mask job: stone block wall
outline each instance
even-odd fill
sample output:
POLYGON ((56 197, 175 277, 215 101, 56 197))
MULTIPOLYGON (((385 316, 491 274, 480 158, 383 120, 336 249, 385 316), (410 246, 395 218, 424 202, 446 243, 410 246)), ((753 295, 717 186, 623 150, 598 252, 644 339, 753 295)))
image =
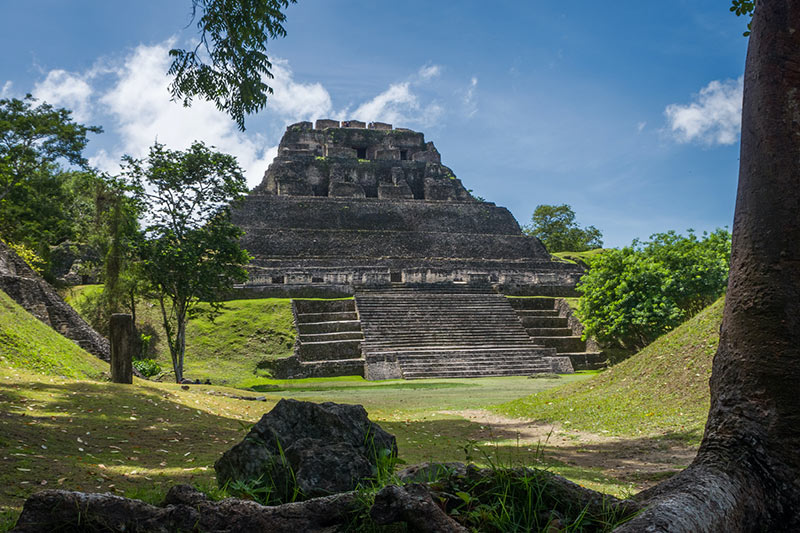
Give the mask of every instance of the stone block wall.
POLYGON ((40 277, 12 250, 0 240, 0 288, 19 304, 38 319, 66 337, 74 341, 85 350, 102 359, 108 361, 110 357, 110 347, 108 341, 93 329, 67 304, 63 300, 49 284, 40 277))
MULTIPOLYGON (((233 222, 246 229, 284 228, 309 229, 373 230, 504 235, 521 235, 520 227, 510 212, 505 208, 489 203, 456 203, 367 199, 339 199, 331 198, 252 195, 233 211, 233 222)), ((537 257, 549 260, 549 256, 540 253, 537 257)))
POLYGON ((368 127, 364 122, 352 120, 341 122, 321 118, 314 126, 309 122, 301 122, 289 126, 279 145, 278 156, 268 169, 261 183, 254 192, 264 194, 299 196, 331 196, 328 183, 335 181, 355 182, 362 186, 366 197, 377 198, 379 184, 392 167, 399 164, 410 169, 408 178, 414 199, 427 199, 468 201, 473 200, 460 182, 448 181, 455 177, 451 169, 441 165, 441 156, 432 142, 426 142, 422 133, 401 129, 393 129, 391 124, 372 122, 368 127), (425 181, 439 181, 436 198, 425 196, 425 181), (334 175, 336 167, 345 167, 349 172, 349 178, 343 180, 334 175), (301 186, 304 181, 309 186, 301 186))

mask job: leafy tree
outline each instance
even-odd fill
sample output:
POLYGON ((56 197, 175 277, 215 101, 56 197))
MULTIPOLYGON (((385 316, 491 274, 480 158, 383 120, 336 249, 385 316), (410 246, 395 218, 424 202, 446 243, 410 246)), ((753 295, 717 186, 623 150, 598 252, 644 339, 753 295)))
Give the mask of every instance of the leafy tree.
POLYGON ((218 109, 227 113, 235 120, 240 129, 244 130, 244 116, 262 109, 274 90, 263 82, 263 77, 272 78, 271 64, 266 53, 266 43, 269 38, 275 39, 287 35, 283 25, 287 17, 282 11, 297 0, 192 0, 192 19, 201 11, 197 24, 201 37, 193 50, 172 49, 169 53, 173 60, 168 73, 175 77, 170 87, 173 99, 182 101, 188 107, 195 96, 200 96, 215 103, 218 109))
POLYGON ((87 133, 101 133, 103 128, 92 126, 84 126, 73 121, 69 110, 62 108, 57 109, 46 103, 33 106, 36 101, 30 94, 23 99, 0 99, 0 202, 15 188, 22 185, 32 176, 44 171, 52 171, 58 160, 63 160, 82 168, 87 168, 87 162, 82 153, 88 141, 87 133))
POLYGON ((534 211, 531 224, 523 229, 526 234, 534 236, 540 239, 550 253, 569 251, 579 252, 602 247, 602 233, 592 225, 582 229, 575 221, 575 214, 569 205, 563 204, 561 205, 538 205, 534 211))
POLYGON ((578 315, 585 327, 585 334, 607 343, 617 343, 627 348, 640 349, 709 305, 724 291, 727 281, 730 252, 730 234, 727 230, 720 229, 699 239, 693 232, 684 237, 672 231, 651 236, 650 241, 642 243, 636 240, 629 247, 607 250, 591 259, 591 268, 577 286, 583 297, 578 310, 578 315))
POLYGON ((69 110, 53 107, 45 103, 36 105, 36 100, 29 95, 23 99, 0 99, 0 234, 11 242, 25 245, 47 262, 49 258, 49 246, 65 240, 74 238, 83 219, 80 211, 85 202, 80 193, 80 183, 93 175, 83 154, 90 133, 100 133, 103 129, 93 126, 84 126, 73 121, 69 110))
POLYGON ((211 312, 218 311, 220 292, 247 278, 244 266, 251 258, 239 245, 241 230, 230 222, 228 205, 247 191, 245 179, 234 157, 212 151, 201 142, 195 142, 186 152, 169 150, 156 142, 145 161, 125 156, 125 176, 136 191, 136 198, 143 206, 147 225, 140 248, 142 276, 148 281, 158 298, 177 383, 183 379, 186 326, 189 319, 208 308, 197 306, 201 301, 209 303, 211 312))
MULTIPOLYGON (((729 10, 739 16, 748 16, 752 17, 758 0, 732 0, 732 4, 729 10)), ((752 28, 752 22, 749 22, 747 26, 747 31, 744 32, 743 36, 749 36, 752 28)))

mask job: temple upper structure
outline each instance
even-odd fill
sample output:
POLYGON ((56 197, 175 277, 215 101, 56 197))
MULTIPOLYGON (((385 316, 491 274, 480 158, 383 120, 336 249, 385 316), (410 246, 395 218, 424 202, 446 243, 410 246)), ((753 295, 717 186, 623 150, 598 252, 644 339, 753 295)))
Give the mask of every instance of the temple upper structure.
POLYGON ((289 125, 280 143, 278 153, 259 184, 233 212, 234 222, 244 229, 243 245, 254 257, 247 286, 267 293, 277 291, 297 295, 352 294, 355 287, 437 283, 490 284, 509 294, 570 294, 582 272, 575 265, 553 260, 538 239, 523 234, 509 210, 474 198, 449 167, 442 165, 440 153, 421 133, 378 122, 320 120, 289 125))
POLYGON ((426 143, 423 134, 405 129, 393 129, 390 124, 375 122, 368 124, 356 121, 317 120, 314 127, 311 122, 303 122, 289 126, 279 145, 278 155, 267 171, 257 192, 285 196, 314 196, 340 198, 369 198, 407 200, 470 201, 472 197, 449 168, 442 165, 440 155, 431 141, 426 143))

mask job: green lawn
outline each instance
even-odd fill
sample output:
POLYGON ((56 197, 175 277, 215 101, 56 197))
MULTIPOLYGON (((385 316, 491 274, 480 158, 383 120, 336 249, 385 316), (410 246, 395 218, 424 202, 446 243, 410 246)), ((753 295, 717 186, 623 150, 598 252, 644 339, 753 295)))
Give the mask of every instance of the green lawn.
MULTIPOLYGON (((189 321, 187 328, 186 351, 183 374, 190 379, 210 380, 215 384, 237 387, 252 376, 269 376, 266 372, 258 368, 260 363, 292 355, 296 335, 294 327, 290 299, 282 298, 234 300, 224 303, 222 313, 212 320, 206 316, 201 316, 189 321)), ((162 325, 160 310, 155 302, 146 301, 137 305, 137 325, 142 331, 153 333, 154 351, 153 356, 164 370, 168 371, 173 368, 162 325)), ((102 286, 83 286, 74 288, 67 294, 67 301, 80 312, 86 295, 99 290, 102 286)), ((165 375, 164 380, 175 379, 165 375)))
POLYGON ((107 366, 40 323, 0 292, 0 472, 0 532, 9 528, 26 496, 39 489, 55 487, 98 492, 110 491, 156 502, 173 483, 188 482, 210 491, 215 487, 213 463, 222 452, 240 440, 248 427, 281 398, 363 404, 372 418, 397 437, 401 460, 406 462, 471 460, 483 463, 542 465, 586 486, 616 495, 627 494, 633 485, 630 477, 549 457, 553 449, 517 441, 514 424, 486 426, 457 412, 480 409, 529 420, 538 419, 554 422, 562 438, 575 439, 570 454, 603 453, 611 444, 585 446, 569 429, 581 429, 650 445, 652 436, 666 435, 696 444, 708 406, 707 383, 722 307, 722 300, 627 361, 599 374, 585 373, 553 379, 505 378, 369 382, 358 377, 274 380, 252 373, 242 377, 238 368, 253 361, 246 353, 227 367, 221 359, 234 356, 231 346, 244 351, 264 343, 253 339, 255 331, 267 327, 251 315, 264 311, 278 332, 287 329, 286 300, 248 300, 229 303, 231 317, 219 317, 215 323, 197 323, 192 337, 195 370, 204 365, 215 384, 189 387, 137 380, 130 386, 107 383, 107 366), (237 373, 232 381, 250 392, 218 385, 226 372, 237 373), (231 395, 263 396, 265 401, 234 400, 231 395))
POLYGON ((712 359, 717 347, 724 302, 722 297, 715 303, 679 327, 663 336, 642 351, 598 376, 593 380, 539 393, 506 403, 495 410, 509 416, 531 418, 553 422, 596 433, 607 433, 613 435, 646 435, 659 434, 684 440, 690 443, 699 443, 709 407, 709 381, 712 359))

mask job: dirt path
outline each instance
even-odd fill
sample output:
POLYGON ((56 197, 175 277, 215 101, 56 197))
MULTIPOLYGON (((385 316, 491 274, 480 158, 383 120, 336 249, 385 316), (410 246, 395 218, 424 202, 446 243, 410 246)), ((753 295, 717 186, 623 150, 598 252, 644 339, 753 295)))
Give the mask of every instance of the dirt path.
POLYGON ((648 487, 688 466, 696 454, 697 448, 676 440, 658 439, 650 437, 613 437, 568 429, 556 424, 544 424, 522 419, 513 419, 482 410, 465 410, 461 411, 442 411, 443 414, 456 415, 482 426, 471 438, 480 441, 512 440, 528 446, 540 444, 544 447, 544 457, 583 468, 598 468, 607 476, 633 484, 636 491, 648 487))

